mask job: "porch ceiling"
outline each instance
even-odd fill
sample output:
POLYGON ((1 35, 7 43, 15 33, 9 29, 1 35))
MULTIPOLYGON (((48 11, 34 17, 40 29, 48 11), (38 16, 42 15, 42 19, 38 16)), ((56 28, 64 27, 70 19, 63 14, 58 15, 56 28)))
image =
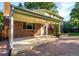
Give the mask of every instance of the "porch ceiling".
POLYGON ((31 23, 36 23, 45 24, 47 22, 45 20, 38 18, 27 16, 22 15, 20 14, 14 13, 13 18, 14 16, 14 21, 18 21, 31 23), (41 20, 41 21, 40 22, 40 20, 41 20))
POLYGON ((14 21, 18 21, 31 23, 37 23, 44 24, 48 23, 55 24, 59 22, 48 21, 50 20, 45 20, 41 18, 39 18, 27 15, 28 16, 16 13, 13 14, 14 20, 14 21))
POLYGON ((61 21, 48 17, 46 18, 45 16, 41 16, 37 14, 38 15, 34 14, 31 13, 27 12, 26 12, 19 10, 15 9, 13 14, 14 20, 14 21, 18 21, 31 23, 37 23, 44 24, 49 23, 54 24, 58 23, 57 24, 61 21))

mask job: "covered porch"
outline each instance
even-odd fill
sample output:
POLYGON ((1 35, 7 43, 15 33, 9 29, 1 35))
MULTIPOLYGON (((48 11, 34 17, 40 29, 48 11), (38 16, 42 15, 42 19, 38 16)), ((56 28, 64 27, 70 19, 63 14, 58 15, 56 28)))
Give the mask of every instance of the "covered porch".
MULTIPOLYGON (((59 39, 54 36, 49 35, 49 30, 48 29, 50 24, 52 28, 54 28, 53 34, 57 33, 56 32, 60 34, 60 23, 61 23, 60 19, 56 19, 43 15, 41 15, 37 13, 33 12, 29 10, 23 10, 19 8, 15 7, 13 7, 13 12, 14 12, 12 17, 11 18, 11 26, 15 28, 13 28, 11 28, 11 32, 12 30, 11 35, 11 37, 13 37, 13 38, 14 39, 10 42, 13 42, 13 45, 10 46, 13 46, 12 53, 12 55, 14 55, 18 52, 26 49, 31 49, 35 46, 37 46, 41 44, 46 43, 53 41, 57 41, 55 40, 59 39), (20 22, 23 23, 31 23, 37 25, 38 25, 39 23, 40 27, 39 26, 34 27, 37 28, 39 27, 39 28, 36 32, 36 29, 34 31, 34 36, 30 37, 32 36, 29 37, 25 36, 26 37, 21 37, 15 38, 15 31, 16 33, 15 25, 16 27, 15 22, 19 22, 20 27, 22 24, 20 24, 20 22), (13 36, 12 35, 14 35, 14 36, 13 36), (12 33, 13 32, 13 34, 12 33)), ((22 29, 20 28, 18 31, 18 33, 21 32, 22 29)), ((27 30, 24 31, 28 32, 27 34, 29 34, 29 33, 27 30)), ((19 27, 18 25, 17 30, 19 27)), ((23 33, 22 34, 23 36, 23 33)))
MULTIPOLYGON (((14 37, 16 34, 15 35, 16 31, 17 30, 19 31, 18 33, 17 31, 18 34, 16 35, 21 34, 23 33, 20 33, 21 32, 21 27, 20 30, 20 31, 18 30, 20 29, 16 29, 17 28, 19 28, 19 27, 20 25, 22 26, 23 26, 23 22, 24 23, 26 23, 35 24, 35 28, 32 32, 34 31, 33 37, 42 36, 43 36, 47 35, 45 36, 49 35, 49 31, 51 31, 48 29, 53 28, 50 30, 54 30, 50 33, 55 34, 56 33, 60 34, 60 27, 61 19, 57 19, 43 15, 41 15, 37 13, 33 12, 29 10, 22 10, 18 8, 15 7, 13 15, 13 19, 12 23, 13 21, 14 31, 14 37), (20 24, 18 27, 17 25, 16 27, 17 23, 15 26, 15 22, 19 22, 19 25, 20 24), (39 27, 38 25, 39 23, 39 27), (22 23, 22 24, 21 24, 20 23, 22 23), (50 27, 50 25, 51 25, 51 26, 50 27)), ((27 33, 28 32, 30 32, 25 34, 29 34, 31 32, 31 29, 27 29, 24 30, 23 28, 22 31, 25 31, 26 30, 27 33), (29 30, 30 30, 30 31, 29 31, 29 30)), ((23 35, 19 35, 21 36, 23 35)), ((26 36, 27 38, 27 35, 26 36)))

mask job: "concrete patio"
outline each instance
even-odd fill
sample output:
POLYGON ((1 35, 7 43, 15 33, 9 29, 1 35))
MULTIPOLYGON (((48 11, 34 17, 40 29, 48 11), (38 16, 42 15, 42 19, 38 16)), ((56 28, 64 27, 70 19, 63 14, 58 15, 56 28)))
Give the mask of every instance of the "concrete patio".
MULTIPOLYGON (((14 55, 19 56, 79 56, 79 38, 77 37, 78 38, 72 37, 68 38, 70 37, 64 37, 66 38, 62 37, 60 38, 59 39, 54 41, 53 43, 52 38, 51 38, 50 42, 51 40, 51 42, 38 45, 39 46, 35 46, 31 49, 26 49, 28 50, 25 49, 26 50, 21 50, 14 55)), ((20 47, 21 48, 23 49, 24 48, 20 47)), ((18 46, 17 47, 18 49, 18 46)))
POLYGON ((16 55, 19 51, 26 50, 31 50, 33 47, 38 46, 42 44, 43 44, 53 41, 55 41, 59 38, 53 37, 50 36, 50 37, 45 38, 47 37, 35 37, 37 38, 31 37, 19 38, 14 39, 13 46, 12 55, 16 55))

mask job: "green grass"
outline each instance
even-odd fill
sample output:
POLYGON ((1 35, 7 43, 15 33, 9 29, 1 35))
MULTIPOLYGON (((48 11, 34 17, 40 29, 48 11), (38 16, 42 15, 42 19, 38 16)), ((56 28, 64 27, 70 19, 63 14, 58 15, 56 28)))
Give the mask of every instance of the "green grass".
POLYGON ((67 35, 72 36, 79 36, 79 33, 70 33, 67 35))

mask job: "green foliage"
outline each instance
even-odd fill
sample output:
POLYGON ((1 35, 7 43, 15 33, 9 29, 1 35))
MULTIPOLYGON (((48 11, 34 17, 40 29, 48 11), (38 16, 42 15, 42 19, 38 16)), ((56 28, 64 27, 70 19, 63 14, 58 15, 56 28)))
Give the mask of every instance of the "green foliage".
POLYGON ((54 34, 56 37, 60 37, 59 30, 59 26, 60 25, 56 24, 54 26, 54 32, 55 30, 54 34))
POLYGON ((63 25, 62 28, 63 32, 67 33, 72 31, 72 23, 71 25, 70 21, 63 21, 63 25))
POLYGON ((72 10, 70 14, 71 18, 70 20, 72 25, 74 26, 72 27, 78 27, 79 29, 79 2, 77 2, 76 1, 75 6, 72 10))
POLYGON ((55 31, 54 29, 56 35, 59 31, 59 29, 58 24, 53 25, 55 26, 55 31))
POLYGON ((72 36, 79 36, 79 33, 70 33, 67 35, 72 36))
POLYGON ((22 3, 19 3, 18 7, 23 8, 23 7, 22 3))
POLYGON ((1 10, 0 12, 0 31, 2 29, 3 21, 3 15, 1 10))
POLYGON ((72 26, 75 27, 79 28, 79 19, 73 19, 75 20, 71 21, 72 26))
POLYGON ((0 10, 0 26, 2 24, 3 18, 2 12, 0 10))
POLYGON ((24 5, 25 8, 32 9, 32 10, 35 9, 45 9, 50 10, 56 13, 58 12, 57 9, 57 5, 56 7, 55 3, 51 2, 25 2, 24 5))

